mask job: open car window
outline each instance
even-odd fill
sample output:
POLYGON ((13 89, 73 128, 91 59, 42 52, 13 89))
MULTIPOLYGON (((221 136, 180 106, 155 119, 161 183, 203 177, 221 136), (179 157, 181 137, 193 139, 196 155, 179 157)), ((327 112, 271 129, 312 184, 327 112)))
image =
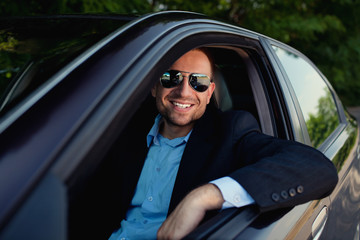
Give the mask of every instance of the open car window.
MULTIPOLYGON (((69 188, 69 239, 76 239, 83 236, 83 232, 90 227, 94 237, 99 238, 109 237, 112 230, 119 228, 120 221, 126 216, 120 216, 114 213, 124 212, 130 199, 125 199, 117 189, 125 189, 132 192, 136 186, 130 185, 126 178, 126 173, 138 170, 143 166, 133 162, 131 158, 146 158, 146 136, 150 129, 158 112, 155 105, 155 99, 151 96, 149 88, 148 95, 120 133, 108 152, 96 168, 86 169, 79 169, 68 182, 69 188), (86 178, 78 178, 86 174, 86 178)), ((217 89, 210 104, 224 111, 231 110, 244 110, 250 112, 257 120, 262 129, 274 135, 273 125, 265 120, 271 118, 270 110, 259 112, 263 108, 268 106, 267 97, 255 94, 265 94, 261 80, 260 73, 256 72, 255 64, 250 60, 250 56, 244 49, 238 48, 210 47, 216 66, 215 81, 217 89)), ((239 214, 242 210, 233 209, 226 214, 218 216, 224 223, 239 214)), ((253 209, 241 214, 245 218, 250 215, 255 217, 259 214, 253 209)), ((208 229, 217 230, 221 225, 210 223, 208 229)), ((246 226, 252 221, 246 221, 246 226)), ((200 232, 204 234, 200 227, 200 232)))

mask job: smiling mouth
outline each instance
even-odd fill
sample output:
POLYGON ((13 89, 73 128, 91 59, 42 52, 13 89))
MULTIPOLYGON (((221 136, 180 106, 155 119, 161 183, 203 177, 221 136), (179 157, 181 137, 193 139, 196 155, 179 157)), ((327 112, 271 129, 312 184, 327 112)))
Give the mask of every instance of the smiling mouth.
POLYGON ((180 108, 184 109, 188 108, 192 106, 191 104, 183 104, 176 102, 172 102, 172 104, 180 108))

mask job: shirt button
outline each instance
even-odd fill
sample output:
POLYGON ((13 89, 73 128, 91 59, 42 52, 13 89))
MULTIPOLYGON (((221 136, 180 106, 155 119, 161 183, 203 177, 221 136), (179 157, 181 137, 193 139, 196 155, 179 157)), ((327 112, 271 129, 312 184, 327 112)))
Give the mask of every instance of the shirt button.
POLYGON ((156 170, 158 172, 160 172, 161 168, 159 167, 157 167, 156 170))
POLYGON ((144 220, 143 223, 146 224, 149 222, 146 220, 144 220))
POLYGON ((303 192, 304 191, 304 187, 301 185, 300 184, 297 188, 297 191, 299 194, 303 192))
POLYGON ((148 196, 148 201, 151 201, 149 202, 153 201, 153 197, 151 195, 149 198, 148 196))

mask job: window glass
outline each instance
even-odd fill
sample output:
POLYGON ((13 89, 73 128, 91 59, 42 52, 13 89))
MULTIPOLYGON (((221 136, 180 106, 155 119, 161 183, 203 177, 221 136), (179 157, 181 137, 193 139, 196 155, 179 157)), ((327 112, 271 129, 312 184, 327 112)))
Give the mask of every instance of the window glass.
POLYGON ((311 141, 314 147, 319 147, 324 141, 334 130, 339 124, 339 118, 333 97, 328 87, 320 75, 309 63, 299 56, 280 48, 273 46, 275 52, 279 58, 286 72, 294 90, 304 117, 308 130, 311 141))
POLYGON ((37 89, 59 70, 77 56, 116 29, 125 24, 128 20, 118 20, 90 18, 45 18, 12 18, 0 20, 0 117, 15 105, 37 89))

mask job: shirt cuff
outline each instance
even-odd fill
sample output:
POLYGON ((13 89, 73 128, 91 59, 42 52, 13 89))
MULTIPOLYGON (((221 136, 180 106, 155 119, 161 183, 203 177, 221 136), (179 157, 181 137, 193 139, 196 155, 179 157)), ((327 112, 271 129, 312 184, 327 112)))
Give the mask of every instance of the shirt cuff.
POLYGON ((211 183, 217 186, 221 192, 223 197, 225 201, 223 204, 222 209, 225 209, 233 207, 237 207, 237 208, 255 203, 254 199, 250 196, 246 190, 236 181, 230 177, 226 176, 215 180, 210 182, 211 183))

